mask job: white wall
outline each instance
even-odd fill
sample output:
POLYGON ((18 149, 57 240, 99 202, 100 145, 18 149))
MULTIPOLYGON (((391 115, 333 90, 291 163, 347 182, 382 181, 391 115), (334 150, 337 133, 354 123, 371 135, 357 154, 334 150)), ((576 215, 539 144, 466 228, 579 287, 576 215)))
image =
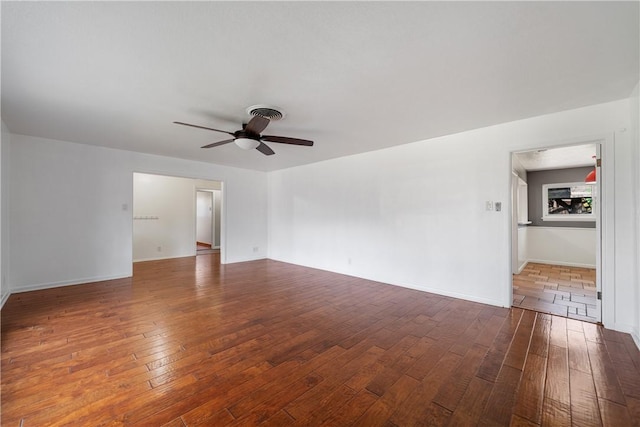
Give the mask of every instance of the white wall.
POLYGON ((509 306, 511 297, 510 201, 511 152, 593 140, 595 136, 609 138, 606 143, 611 167, 607 173, 615 179, 615 218, 604 218, 613 248, 608 248, 608 271, 616 279, 609 284, 616 290, 607 296, 609 307, 603 305, 603 319, 607 327, 628 331, 633 327, 638 311, 634 294, 633 272, 637 261, 628 249, 629 230, 634 228, 632 211, 628 203, 633 191, 630 135, 624 129, 629 127, 629 99, 508 123, 372 152, 269 173, 269 257, 275 259, 497 305, 509 306), (505 208, 502 212, 485 211, 485 201, 502 201, 505 208))
POLYGON ((195 183, 193 179, 138 173, 134 173, 133 180, 133 262, 140 261, 190 256, 194 256, 196 252, 195 241, 195 223, 196 219, 195 206, 195 183))
MULTIPOLYGON (((9 257, 8 282, 12 292, 119 277, 131 276, 132 270, 132 231, 133 173, 138 172, 223 181, 225 190, 223 204, 227 240, 222 245, 221 262, 237 262, 265 257, 267 244, 266 173, 226 167, 211 164, 19 135, 11 134, 9 151, 11 166, 9 173, 9 227, 9 257)), ((8 199, 3 191, 3 201, 8 199)))
POLYGON ((527 172, 526 170, 516 155, 512 155, 512 164, 513 172, 526 183, 527 181, 527 172))
POLYGON ((521 227, 517 227, 517 252, 515 260, 515 264, 514 273, 519 273, 523 270, 527 263, 529 258, 528 249, 528 237, 529 227, 523 226, 521 227))
POLYGON ((596 249, 597 245, 595 228, 548 227, 526 227, 526 257, 527 261, 549 264, 591 268, 596 268, 596 249))

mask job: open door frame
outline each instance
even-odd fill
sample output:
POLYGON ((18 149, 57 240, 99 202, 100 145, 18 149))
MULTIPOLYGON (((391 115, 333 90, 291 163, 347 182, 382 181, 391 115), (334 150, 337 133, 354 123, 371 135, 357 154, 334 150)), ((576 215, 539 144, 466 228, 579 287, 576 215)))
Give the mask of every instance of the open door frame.
POLYGON ((550 149, 573 145, 596 144, 598 151, 597 155, 600 160, 600 165, 597 170, 598 178, 596 186, 597 190, 597 212, 596 229, 598 245, 596 249, 596 289, 600 297, 596 303, 598 315, 601 323, 606 327, 613 327, 615 320, 614 311, 615 285, 614 281, 615 255, 615 248, 614 191, 615 187, 614 170, 615 139, 614 134, 608 134, 589 137, 579 138, 554 144, 542 145, 515 150, 510 153, 509 166, 509 181, 511 197, 509 221, 511 221, 511 247, 509 263, 511 273, 506 294, 509 308, 513 304, 513 289, 512 278, 515 271, 513 257, 517 246, 517 221, 514 228, 514 194, 513 190, 515 177, 512 168, 512 158, 515 153, 544 149, 550 149))

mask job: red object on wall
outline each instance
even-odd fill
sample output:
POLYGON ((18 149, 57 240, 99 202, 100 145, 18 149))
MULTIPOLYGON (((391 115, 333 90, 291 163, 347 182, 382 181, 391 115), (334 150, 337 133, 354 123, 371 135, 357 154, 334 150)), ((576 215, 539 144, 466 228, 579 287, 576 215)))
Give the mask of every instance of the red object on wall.
POLYGON ((585 182, 595 182, 596 180, 596 168, 595 168, 590 172, 588 173, 585 179, 585 182))

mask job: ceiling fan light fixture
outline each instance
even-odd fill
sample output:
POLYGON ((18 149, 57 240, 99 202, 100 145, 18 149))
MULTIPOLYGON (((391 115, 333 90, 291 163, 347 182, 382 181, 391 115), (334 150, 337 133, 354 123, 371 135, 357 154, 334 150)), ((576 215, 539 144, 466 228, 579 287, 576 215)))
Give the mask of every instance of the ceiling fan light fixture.
MULTIPOLYGON (((173 122, 176 124, 228 134, 233 138, 215 142, 200 147, 206 149, 225 145, 234 142, 239 147, 244 150, 256 149, 265 155, 269 156, 276 153, 266 144, 263 141, 312 147, 314 141, 296 138, 271 135, 262 136, 261 134, 268 125, 272 119, 260 114, 255 114, 247 123, 243 124, 242 129, 233 132, 177 121, 173 122)), ((282 112, 276 111, 276 113, 282 117, 282 112)))
POLYGON ((235 144, 241 148, 245 150, 249 150, 257 148, 259 145, 259 141, 253 139, 241 137, 235 139, 235 144))

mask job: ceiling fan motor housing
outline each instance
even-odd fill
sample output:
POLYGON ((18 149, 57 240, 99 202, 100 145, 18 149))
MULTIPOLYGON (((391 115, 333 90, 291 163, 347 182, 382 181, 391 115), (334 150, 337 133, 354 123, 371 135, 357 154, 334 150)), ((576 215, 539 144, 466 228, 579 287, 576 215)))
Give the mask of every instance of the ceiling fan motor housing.
POLYGON ((282 119, 285 117, 285 113, 281 109, 277 107, 261 104, 250 106, 246 111, 249 115, 254 116, 260 116, 268 119, 272 121, 277 121, 282 119))

